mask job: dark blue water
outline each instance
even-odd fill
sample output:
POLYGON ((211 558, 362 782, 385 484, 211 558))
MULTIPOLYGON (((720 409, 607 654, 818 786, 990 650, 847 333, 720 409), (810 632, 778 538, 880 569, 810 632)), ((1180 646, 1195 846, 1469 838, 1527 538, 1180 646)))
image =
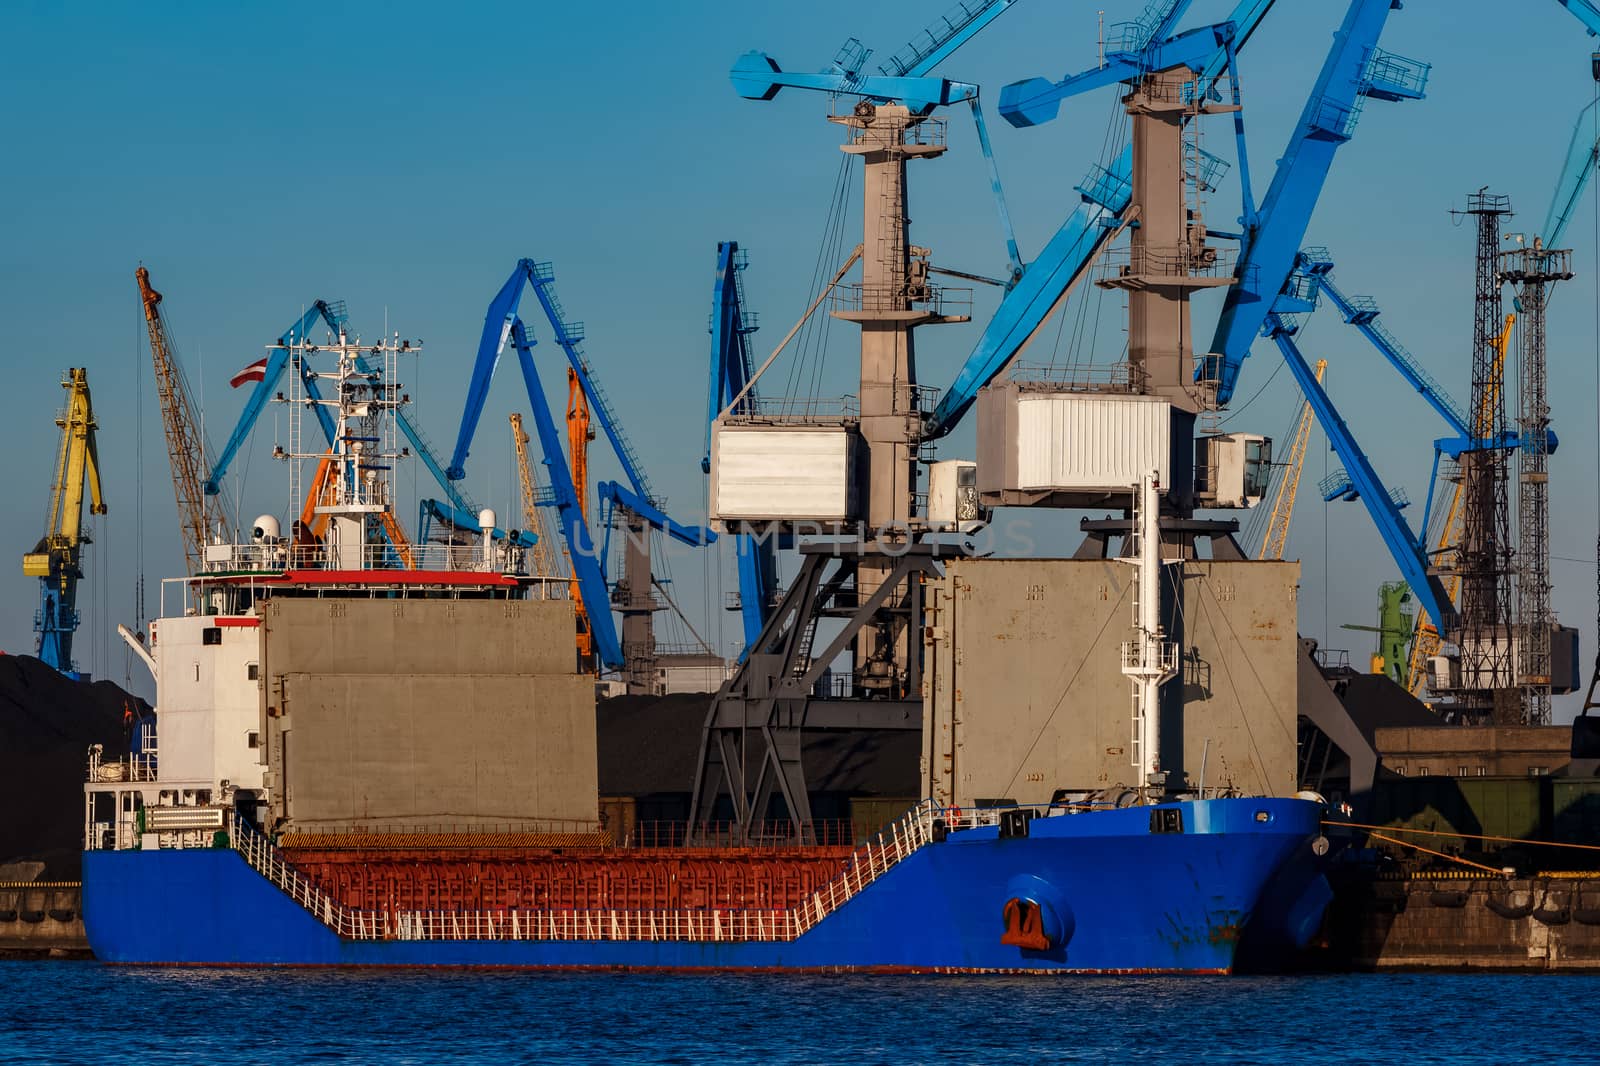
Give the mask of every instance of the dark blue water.
POLYGON ((1166 1061, 1185 1063, 1409 1062, 1414 1063, 1595 1062, 1600 1053, 1592 1004, 1600 999, 1600 977, 1512 975, 1377 975, 1280 978, 1048 978, 575 975, 460 971, 247 971, 111 968, 92 963, 0 963, 0 1062, 141 1064, 314 1063, 410 1064, 611 1062, 712 1063, 1003 1063, 1166 1061))

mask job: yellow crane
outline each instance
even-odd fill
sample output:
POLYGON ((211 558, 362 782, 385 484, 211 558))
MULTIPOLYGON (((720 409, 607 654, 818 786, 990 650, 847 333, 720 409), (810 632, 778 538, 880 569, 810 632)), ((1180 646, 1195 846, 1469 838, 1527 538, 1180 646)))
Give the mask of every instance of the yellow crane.
POLYGON ((188 572, 195 574, 203 568, 205 544, 214 530, 228 543, 233 540, 226 507, 221 496, 209 496, 204 492, 205 450, 200 425, 181 370, 171 345, 166 321, 160 306, 163 296, 150 285, 148 270, 141 266, 135 271, 147 326, 176 496, 188 572))
POLYGON ((535 573, 543 579, 555 576, 554 556, 551 549, 554 542, 549 525, 537 503, 537 483, 527 449, 529 438, 523 428, 521 413, 514 412, 509 415, 520 481, 525 525, 537 538, 533 551, 535 573))
MULTIPOLYGON (((1451 602, 1457 602, 1461 581, 1456 565, 1464 518, 1462 506, 1464 492, 1461 478, 1457 477, 1433 555, 1437 567, 1448 575, 1443 584, 1451 602)), ((1441 634, 1425 610, 1418 610, 1406 672, 1406 688, 1414 695, 1419 695, 1425 685, 1428 660, 1438 652, 1442 644, 1441 634)), ((1496 340, 1496 353, 1489 384, 1479 410, 1474 413, 1473 434, 1480 440, 1493 432, 1492 419, 1502 386, 1504 365, 1516 316, 1509 312, 1505 317, 1503 331, 1496 340)))
MULTIPOLYGON (((1310 402, 1305 400, 1302 406, 1291 448, 1288 467, 1278 484, 1271 515, 1258 557, 1264 560, 1282 560, 1313 424, 1314 415, 1310 402)), ((1322 382, 1327 363, 1323 358, 1315 363, 1315 376, 1318 383, 1322 382)))
POLYGON ((55 421, 62 432, 45 535, 23 559, 23 574, 41 579, 41 601, 35 624, 38 659, 66 674, 75 674, 71 644, 80 619, 75 608, 77 583, 82 578, 81 547, 91 541, 82 528, 82 505, 87 488, 91 515, 107 513, 102 494, 96 443, 96 426, 85 368, 71 368, 61 384, 68 393, 68 404, 55 421))

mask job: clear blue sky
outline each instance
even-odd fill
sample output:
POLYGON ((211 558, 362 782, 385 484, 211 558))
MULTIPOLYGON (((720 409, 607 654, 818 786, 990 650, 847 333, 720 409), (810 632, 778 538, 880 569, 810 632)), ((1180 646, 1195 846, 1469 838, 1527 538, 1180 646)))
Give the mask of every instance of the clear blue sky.
MULTIPOLYGON (((0 299, 7 326, 0 425, 10 506, 0 520, 14 562, 0 565, 0 649, 30 651, 38 585, 16 565, 42 532, 64 366, 89 367, 111 514, 95 523, 78 654, 91 671, 120 680, 126 667, 111 627, 132 619, 134 582, 143 571, 153 611, 160 579, 182 568, 173 500, 133 276, 140 261, 150 268, 215 442, 226 438, 243 400, 225 381, 317 298, 346 300, 356 329, 423 338, 427 353, 408 381, 419 419, 444 448, 453 440, 484 307, 520 255, 553 260, 568 312, 587 323, 589 352, 659 487, 686 518, 705 506, 701 456, 711 265, 717 239, 738 239, 751 253, 747 290, 766 327, 756 338, 764 353, 803 309, 839 160, 824 98, 790 91, 767 105, 737 99, 725 75, 740 52, 759 46, 791 69, 821 69, 850 35, 887 56, 943 10, 942 3, 815 1, 802 5, 705 2, 592 5, 274 4, 10 5, 0 49, 3 228, 0 299)), ((1447 212, 1482 184, 1512 195, 1522 228, 1541 219, 1575 115, 1592 97, 1588 38, 1552 0, 1417 0, 1391 16, 1384 47, 1435 64, 1427 101, 1369 105, 1354 140, 1342 150, 1307 239, 1333 248, 1345 290, 1379 296, 1387 324, 1458 397, 1466 397, 1470 350, 1471 236, 1447 212)), ((1025 260, 1033 256, 1077 200, 1071 189, 1100 151, 1113 93, 1074 101, 1054 124, 1018 132, 994 116, 999 86, 1024 76, 1058 76, 1094 63, 1097 11, 1110 23, 1137 13, 1143 0, 1023 0, 946 65, 945 74, 981 84, 1025 260)), ((1553 463, 1554 553, 1588 560, 1595 536, 1595 216, 1587 199, 1568 233, 1580 275, 1557 295, 1550 319, 1551 387, 1562 450, 1553 463)), ((1289 552, 1304 560, 1301 630, 1363 652, 1368 638, 1339 632, 1339 622, 1371 622, 1378 583, 1396 575, 1359 504, 1322 505, 1312 483, 1337 463, 1315 442, 1289 552)), ((1305 333, 1307 354, 1330 359, 1330 390, 1387 480, 1423 500, 1437 419, 1326 309, 1305 333)), ((1313 79, 1343 4, 1282 0, 1241 60, 1258 197, 1313 79)), ((913 235, 940 263, 994 275, 1005 262, 970 121, 952 113, 949 155, 913 169, 913 235)), ((527 406, 507 365, 481 427, 468 485, 477 498, 507 513, 513 500, 506 412, 527 406)), ((1234 426, 1282 436, 1298 398, 1272 347, 1262 342, 1245 369, 1234 426)), ((266 458, 280 430, 269 410, 231 485, 245 515, 287 512, 285 474, 266 458)), ((678 598, 708 633, 732 640, 735 627, 716 610, 728 560, 675 553, 678 598)), ((980 291, 974 324, 921 332, 922 380, 947 384, 995 301, 980 291)), ((1593 568, 1557 559, 1555 606, 1594 649, 1593 568)), ((836 329, 823 391, 850 392, 851 338, 836 329)), ((1069 551, 1075 539, 1064 516, 1038 519, 1046 552, 1069 551)), ((1210 222, 1227 229, 1237 213, 1236 185, 1212 198, 1210 222)), ((1101 323, 1101 363, 1116 359, 1120 328, 1114 312, 1101 323)), ((1223 16, 1232 4, 1198 0, 1189 24, 1223 16)), ((1207 146, 1232 159, 1227 123, 1212 123, 1207 146)), ((944 446, 947 457, 971 453, 970 426, 944 446)))

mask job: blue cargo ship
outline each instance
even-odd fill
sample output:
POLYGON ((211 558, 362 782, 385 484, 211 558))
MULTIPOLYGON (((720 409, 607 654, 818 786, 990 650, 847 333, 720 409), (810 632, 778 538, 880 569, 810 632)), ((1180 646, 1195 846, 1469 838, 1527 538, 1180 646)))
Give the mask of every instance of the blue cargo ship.
MULTIPOLYGON (((999 824, 950 829, 933 807, 920 806, 842 864, 838 876, 791 908, 761 910, 734 908, 535 910, 362 910, 343 906, 242 821, 223 846, 150 850, 92 850, 84 855, 84 922, 95 956, 107 962, 238 965, 445 966, 660 969, 771 969, 964 972, 1229 973, 1240 937, 1261 906, 1264 886, 1319 832, 1319 807, 1306 800, 1235 798, 1035 816, 1015 809, 999 824)), ((705 850, 705 857, 730 864, 749 859, 747 849, 705 850)))
MULTIPOLYGON (((263 516, 249 545, 211 545, 207 571, 171 583, 175 606, 152 624, 149 649, 133 641, 158 681, 157 728, 142 727, 129 758, 110 762, 92 752, 86 796, 83 920, 95 956, 110 963, 205 965, 476 966, 547 968, 855 970, 880 972, 1229 973, 1246 930, 1272 944, 1301 946, 1316 928, 1324 900, 1314 884, 1283 890, 1319 833, 1321 807, 1308 799, 1176 796, 1154 788, 966 811, 924 800, 866 840, 778 829, 726 839, 692 826, 654 838, 605 830, 594 815, 597 796, 552 795, 514 828, 395 825, 369 804, 363 825, 320 825, 309 791, 329 782, 294 776, 293 765, 319 756, 295 737, 310 728, 309 705, 352 731, 364 707, 346 680, 379 687, 386 679, 285 665, 294 636, 279 618, 295 602, 321 611, 309 654, 335 658, 366 645, 392 661, 391 630, 374 637, 346 632, 377 612, 393 627, 436 606, 459 625, 470 625, 473 602, 503 614, 544 591, 516 553, 491 537, 492 518, 467 552, 436 545, 372 546, 358 529, 360 551, 344 551, 332 526, 325 541, 279 538, 263 516), (546 818, 552 804, 573 803, 590 814, 577 822, 546 818)), ((404 778, 387 750, 367 777, 334 783, 369 797, 451 787, 452 781, 404 778)), ((1155 696, 1172 653, 1152 620, 1139 645, 1123 654, 1143 692, 1155 696)), ((459 778, 464 766, 419 755, 414 763, 459 778)), ((1141 571, 1152 582, 1159 538, 1151 535, 1141 571)), ((456 729, 469 730, 476 708, 452 708, 456 729)), ((570 603, 543 604, 571 631, 570 603)), ((593 740, 593 698, 577 709, 593 740)), ((475 773, 497 764, 483 752, 470 756, 475 773)))
MULTIPOLYGON (((593 679, 573 664, 575 615, 565 579, 529 571, 528 543, 497 529, 493 511, 445 542, 411 543, 396 522, 390 472, 403 457, 391 425, 405 397, 393 378, 399 346, 352 343, 343 332, 330 344, 288 343, 291 443, 307 408, 332 421, 327 452, 291 447, 290 461, 315 465, 299 520, 285 537, 271 515, 256 519, 248 543, 206 543, 199 572, 168 582, 147 643, 123 635, 157 680, 157 728, 144 726, 128 759, 108 761, 92 750, 85 798, 84 925, 97 958, 121 964, 402 966, 1100 973, 1231 973, 1244 937, 1274 949, 1303 946, 1319 923, 1327 887, 1305 871, 1322 815, 1317 802, 1190 785, 1161 767, 1162 687, 1179 674, 1180 650, 1162 626, 1164 477, 1150 467, 1118 494, 1131 498, 1128 562, 1136 567, 1132 636, 1114 653, 1133 689, 1131 750, 1089 790, 1060 789, 1049 804, 927 798, 864 839, 828 833, 768 790, 759 816, 790 820, 768 830, 745 809, 736 832, 718 835, 707 815, 647 840, 599 817, 593 679), (334 400, 298 383, 332 381, 334 400), (309 371, 311 357, 336 359, 332 370, 309 371), (1110 783, 1132 768, 1133 787, 1110 783)), ((909 653, 876 627, 877 668, 909 653)), ((993 729, 1009 729, 1005 695, 993 694, 993 729)), ((810 656, 808 634, 804 671, 824 668, 835 653, 810 656)), ((726 772, 744 774, 740 759, 723 755, 726 772)), ((1066 775, 1053 764, 1030 781, 1066 775)))

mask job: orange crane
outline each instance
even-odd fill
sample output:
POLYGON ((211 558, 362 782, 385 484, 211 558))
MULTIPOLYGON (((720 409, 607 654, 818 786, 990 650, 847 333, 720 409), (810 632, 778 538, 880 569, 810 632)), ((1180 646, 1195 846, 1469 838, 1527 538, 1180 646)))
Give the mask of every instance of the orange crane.
MULTIPOLYGON (((591 424, 588 400, 576 371, 569 367, 567 374, 569 393, 566 416, 571 472, 578 512, 589 521, 587 455, 588 443, 596 438, 591 424)), ((575 571, 570 579, 569 594, 573 601, 577 626, 576 643, 580 669, 597 673, 598 668, 589 618, 590 605, 584 603, 575 571)), ((610 603, 593 605, 594 610, 610 611, 610 603)))
MULTIPOLYGON (((1271 516, 1258 557, 1264 560, 1282 560, 1312 428, 1314 414, 1309 401, 1304 401, 1291 447, 1288 469, 1278 484, 1271 516)), ((1327 363, 1326 359, 1319 359, 1315 365, 1315 376, 1318 383, 1322 382, 1327 363)))
MULTIPOLYGON (((337 485, 334 479, 336 457, 331 448, 319 461, 304 503, 297 527, 297 547, 303 550, 321 543, 327 532, 328 514, 317 509, 333 504, 337 497, 337 485)), ((409 541, 396 520, 392 510, 386 509, 378 515, 386 536, 405 569, 413 570, 418 567, 409 541)))
POLYGON ((524 523, 537 537, 533 550, 535 573, 542 578, 555 577, 555 565, 550 546, 555 542, 548 523, 538 506, 537 483, 527 449, 530 440, 523 428, 521 413, 514 412, 509 415, 521 487, 524 523))
POLYGON ((203 568, 205 547, 213 530, 230 543, 233 537, 223 496, 207 496, 203 489, 206 472, 205 449, 199 422, 181 368, 172 349, 165 317, 159 307, 163 296, 150 286, 148 270, 141 266, 135 271, 147 326, 182 532, 186 564, 191 575, 203 568))
MULTIPOLYGON (((1446 574, 1445 588, 1452 603, 1458 599, 1461 581, 1456 564, 1464 517, 1462 510, 1463 484, 1457 475, 1451 501, 1441 525, 1434 556, 1436 565, 1446 574)), ((1437 654, 1442 644, 1441 634, 1425 610, 1418 610, 1406 672, 1406 688, 1414 695, 1419 695, 1425 684, 1428 659, 1437 654)), ((1496 354, 1490 385, 1485 391, 1482 407, 1474 415, 1473 433, 1480 440, 1492 431, 1491 419, 1503 382, 1504 364, 1516 316, 1509 312, 1505 317, 1504 329, 1496 341, 1496 354)))

